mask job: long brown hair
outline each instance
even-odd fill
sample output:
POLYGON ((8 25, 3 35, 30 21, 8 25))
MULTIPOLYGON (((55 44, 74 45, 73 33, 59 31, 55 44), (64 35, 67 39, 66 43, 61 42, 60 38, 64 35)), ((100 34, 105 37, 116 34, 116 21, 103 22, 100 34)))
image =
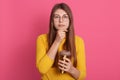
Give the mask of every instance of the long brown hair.
MULTIPOLYGON (((66 40, 63 46, 64 49, 70 51, 71 55, 71 59, 72 57, 74 62, 73 63, 73 64, 76 68, 77 63, 76 54, 75 39, 74 29, 73 20, 72 12, 68 5, 64 3, 60 3, 58 4, 57 4, 53 7, 51 13, 50 18, 49 29, 50 27, 49 31, 48 36, 48 41, 49 49, 51 47, 55 39, 57 30, 55 29, 53 21, 54 12, 58 9, 62 9, 63 10, 68 14, 70 22, 69 23, 68 32, 66 34, 66 40)), ((56 63, 57 59, 56 57, 55 60, 54 64, 57 64, 57 61, 56 63)))

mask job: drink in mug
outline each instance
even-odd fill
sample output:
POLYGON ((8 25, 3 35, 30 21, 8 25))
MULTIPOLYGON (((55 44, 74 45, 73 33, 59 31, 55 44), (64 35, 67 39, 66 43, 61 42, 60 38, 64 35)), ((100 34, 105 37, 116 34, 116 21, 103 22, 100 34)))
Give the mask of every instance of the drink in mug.
MULTIPOLYGON (((61 60, 65 61, 64 58, 69 58, 69 60, 71 56, 70 51, 64 50, 63 50, 59 53, 58 57, 59 55, 59 60, 61 60)), ((61 71, 60 69, 60 71, 63 75, 64 71, 61 71)))

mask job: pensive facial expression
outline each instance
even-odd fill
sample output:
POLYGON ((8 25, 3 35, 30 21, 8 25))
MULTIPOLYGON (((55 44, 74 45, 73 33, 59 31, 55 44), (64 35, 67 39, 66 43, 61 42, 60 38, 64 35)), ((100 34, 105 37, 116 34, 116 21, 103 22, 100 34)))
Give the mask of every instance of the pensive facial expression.
POLYGON ((53 19, 54 25, 57 30, 67 30, 69 26, 69 17, 67 13, 63 10, 62 9, 58 9, 54 12, 54 16, 53 19))

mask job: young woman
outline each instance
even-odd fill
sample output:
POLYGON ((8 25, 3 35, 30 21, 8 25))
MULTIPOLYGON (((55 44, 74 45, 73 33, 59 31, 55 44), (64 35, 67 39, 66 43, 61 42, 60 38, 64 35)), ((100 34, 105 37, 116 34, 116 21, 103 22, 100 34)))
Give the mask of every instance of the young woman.
POLYGON ((53 8, 50 16, 49 33, 47 34, 43 34, 38 36, 37 41, 36 61, 36 65, 38 69, 41 74, 42 77, 40 78, 43 80, 84 80, 86 76, 86 63, 85 56, 84 43, 83 39, 75 35, 74 32, 73 18, 71 10, 67 4, 63 3, 58 3, 60 4, 56 4, 53 8), (64 50, 70 52, 70 58, 64 57, 63 56, 63 60, 60 60, 59 57, 60 52, 64 50), (64 72, 63 75, 60 71, 60 70, 64 72))

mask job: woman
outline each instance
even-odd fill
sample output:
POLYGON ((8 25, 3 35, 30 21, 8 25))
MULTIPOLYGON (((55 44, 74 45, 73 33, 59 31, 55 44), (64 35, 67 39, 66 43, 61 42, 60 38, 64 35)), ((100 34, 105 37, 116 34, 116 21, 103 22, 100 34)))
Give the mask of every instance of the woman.
POLYGON ((50 21, 49 28, 50 26, 49 33, 47 34, 43 34, 39 36, 38 36, 37 40, 37 44, 36 61, 36 65, 38 69, 41 74, 42 78, 40 79, 45 80, 84 80, 86 76, 86 63, 85 58, 84 43, 83 39, 77 36, 75 36, 74 31, 73 22, 73 18, 72 13, 68 5, 64 3, 58 3, 60 4, 56 4, 53 8, 50 17, 50 21), (64 57, 63 60, 60 60, 59 57, 60 52, 64 50, 69 51, 70 51, 70 58, 64 57), (60 71, 60 69, 63 73, 64 71, 63 75, 60 71))

